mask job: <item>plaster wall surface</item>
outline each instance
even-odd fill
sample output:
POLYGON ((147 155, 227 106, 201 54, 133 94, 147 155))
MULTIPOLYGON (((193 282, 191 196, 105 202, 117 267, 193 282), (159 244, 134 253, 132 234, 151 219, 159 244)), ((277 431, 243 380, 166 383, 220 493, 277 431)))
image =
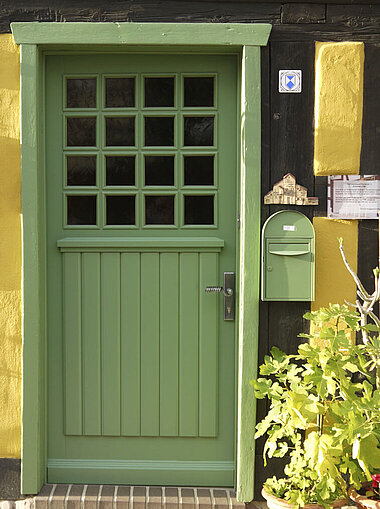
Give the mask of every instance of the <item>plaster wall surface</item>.
POLYGON ((11 34, 0 34, 0 457, 7 458, 11 457, 20 458, 21 452, 21 356, 22 350, 21 327, 21 238, 20 195, 20 157, 19 98, 20 92, 19 65, 19 49, 14 43, 11 34))
MULTIPOLYGON (((327 175, 358 174, 360 167, 363 97, 364 53, 364 44, 360 42, 324 43, 317 43, 315 54, 315 93, 314 172, 316 176, 327 175)), ((346 256, 353 270, 357 273, 358 245, 358 220, 331 220, 324 217, 315 217, 313 221, 316 235, 316 290, 315 299, 311 306, 312 311, 333 303, 345 304, 345 300, 355 303, 356 297, 356 286, 343 263, 338 246, 338 237, 343 237, 346 256)))
POLYGON ((360 162, 363 96, 364 43, 358 42, 320 43, 316 42, 315 87, 315 137, 314 170, 315 175, 349 174, 359 174, 360 162))
POLYGON ((332 220, 322 217, 316 217, 313 221, 316 238, 316 288, 315 299, 311 307, 313 311, 333 303, 344 304, 345 300, 355 303, 356 287, 344 264, 339 249, 337 237, 342 237, 344 241, 344 249, 348 260, 352 268, 357 272, 358 224, 358 220, 332 220))

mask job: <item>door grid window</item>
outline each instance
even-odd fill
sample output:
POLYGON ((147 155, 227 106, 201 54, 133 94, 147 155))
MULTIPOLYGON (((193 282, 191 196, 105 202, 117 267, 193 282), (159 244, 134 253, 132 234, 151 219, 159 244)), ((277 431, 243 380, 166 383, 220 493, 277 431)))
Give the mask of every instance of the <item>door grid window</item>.
POLYGON ((65 228, 130 228, 134 229, 157 228, 183 229, 181 228, 217 227, 217 167, 218 129, 217 106, 217 75, 191 75, 183 73, 164 75, 146 75, 142 73, 129 75, 64 76, 64 192, 65 228))

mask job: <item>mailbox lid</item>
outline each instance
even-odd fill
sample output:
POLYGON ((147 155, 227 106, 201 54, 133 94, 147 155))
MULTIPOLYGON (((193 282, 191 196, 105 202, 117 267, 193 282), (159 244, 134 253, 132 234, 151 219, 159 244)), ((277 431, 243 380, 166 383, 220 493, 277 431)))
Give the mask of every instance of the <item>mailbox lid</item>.
POLYGON ((263 227, 263 237, 266 238, 273 237, 285 239, 300 238, 314 239, 314 229, 312 224, 308 218, 303 214, 297 211, 284 210, 277 212, 268 218, 263 227))

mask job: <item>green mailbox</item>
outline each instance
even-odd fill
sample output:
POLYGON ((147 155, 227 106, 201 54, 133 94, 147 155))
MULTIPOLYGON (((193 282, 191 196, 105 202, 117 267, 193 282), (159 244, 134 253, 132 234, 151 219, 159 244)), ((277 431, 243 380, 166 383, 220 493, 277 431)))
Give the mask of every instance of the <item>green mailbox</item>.
POLYGON ((313 225, 305 215, 296 211, 283 210, 274 214, 268 218, 263 227, 262 236, 262 301, 314 301, 315 250, 315 237, 313 225))

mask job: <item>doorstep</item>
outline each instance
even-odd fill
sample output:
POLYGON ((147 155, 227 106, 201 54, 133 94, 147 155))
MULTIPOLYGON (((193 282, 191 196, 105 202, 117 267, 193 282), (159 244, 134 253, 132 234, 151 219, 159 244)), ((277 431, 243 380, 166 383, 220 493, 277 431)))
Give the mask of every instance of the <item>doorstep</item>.
MULTIPOLYGON (((178 509, 246 509, 246 504, 236 501, 236 495, 232 489, 212 488, 166 487, 151 487, 116 485, 88 485, 46 484, 35 498, 35 509, 178 509)), ((251 503, 248 507, 258 509, 261 503, 251 503)))

